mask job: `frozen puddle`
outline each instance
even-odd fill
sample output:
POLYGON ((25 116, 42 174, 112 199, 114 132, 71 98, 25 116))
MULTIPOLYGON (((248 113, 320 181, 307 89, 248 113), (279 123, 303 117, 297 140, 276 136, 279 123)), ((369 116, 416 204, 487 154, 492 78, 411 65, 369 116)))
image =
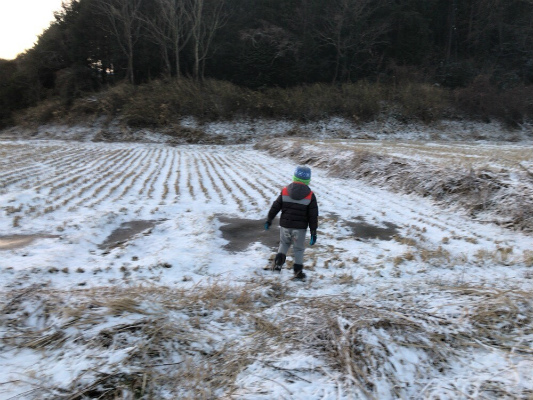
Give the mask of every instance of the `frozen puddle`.
POLYGON ((241 252, 247 249, 253 243, 260 242, 266 246, 272 248, 277 248, 279 244, 279 232, 277 219, 274 221, 271 228, 267 231, 264 230, 264 219, 260 220, 243 219, 224 217, 219 217, 219 221, 223 224, 220 228, 223 238, 229 242, 223 247, 230 252, 241 252))
MULTIPOLYGON (((155 220, 137 220, 135 221, 131 221, 121 224, 120 227, 113 231, 110 236, 108 236, 104 242, 98 246, 99 249, 104 250, 109 250, 121 245, 128 241, 136 235, 143 232, 153 228, 161 221, 155 220)), ((148 232, 144 233, 148 235, 148 232)))
POLYGON ((352 231, 354 236, 358 239, 366 240, 373 239, 388 241, 388 240, 392 240, 395 235, 398 235, 398 226, 389 222, 385 222, 382 224, 386 227, 380 227, 367 223, 363 221, 359 221, 355 222, 344 222, 352 231))
POLYGON ((36 234, 32 235, 18 235, 4 236, 0 236, 0 250, 10 250, 24 247, 30 244, 34 241, 38 239, 45 238, 58 238, 61 236, 57 235, 36 234))
MULTIPOLYGON (((241 252, 245 250, 253 243, 259 242, 268 247, 275 249, 279 246, 279 232, 277 218, 273 223, 271 229, 264 231, 264 220, 257 220, 222 217, 218 217, 222 225, 220 228, 223 238, 229 242, 224 247, 227 251, 234 252, 241 252)), ((398 226, 392 223, 386 222, 383 223, 384 227, 377 226, 361 221, 345 221, 343 222, 352 232, 353 238, 360 240, 369 240, 373 239, 386 241, 392 240, 395 235, 398 235, 398 226)))

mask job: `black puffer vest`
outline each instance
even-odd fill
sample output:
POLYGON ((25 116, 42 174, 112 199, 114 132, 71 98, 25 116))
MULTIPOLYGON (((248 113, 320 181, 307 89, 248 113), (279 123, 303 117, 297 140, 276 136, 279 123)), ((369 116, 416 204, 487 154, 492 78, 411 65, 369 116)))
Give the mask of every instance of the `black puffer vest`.
POLYGON ((294 182, 283 189, 281 193, 272 205, 268 215, 268 220, 272 221, 281 209, 280 225, 285 228, 300 229, 306 229, 309 227, 311 232, 316 231, 318 224, 318 207, 316 198, 314 194, 308 186, 302 183, 294 182))

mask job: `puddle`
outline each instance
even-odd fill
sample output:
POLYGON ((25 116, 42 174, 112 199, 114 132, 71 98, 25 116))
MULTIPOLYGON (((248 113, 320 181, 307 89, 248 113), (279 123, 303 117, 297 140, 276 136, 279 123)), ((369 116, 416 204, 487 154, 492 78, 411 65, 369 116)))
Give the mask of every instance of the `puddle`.
POLYGON ((110 236, 108 236, 104 242, 98 246, 99 249, 104 250, 108 250, 116 247, 126 242, 136 235, 154 227, 161 221, 153 220, 139 220, 135 221, 131 221, 121 224, 120 227, 113 231, 110 236))
MULTIPOLYGON (((278 219, 274 221, 270 230, 264 231, 264 220, 254 220, 224 217, 219 215, 218 219, 223 224, 220 228, 223 238, 229 242, 224 247, 227 251, 236 252, 241 252, 245 250, 253 243, 259 242, 268 247, 277 250, 279 243, 279 238, 278 219)), ((395 235, 398 235, 398 226, 394 224, 386 222, 382 224, 386 227, 380 227, 369 224, 360 219, 352 222, 344 222, 352 231, 355 238, 363 240, 371 239, 386 240, 384 241, 392 240, 395 235)))
POLYGON ((274 221, 271 227, 268 231, 264 231, 264 219, 258 220, 243 219, 223 217, 219 217, 219 221, 224 225, 220 228, 223 238, 230 242, 223 247, 228 251, 235 252, 241 252, 245 250, 253 243, 258 242, 273 249, 277 249, 279 245, 279 237, 278 220, 274 221))
POLYGON ((345 222, 346 226, 350 227, 355 237, 359 239, 374 239, 387 241, 392 240, 395 235, 398 235, 398 226, 392 223, 384 222, 385 228, 372 225, 362 221, 358 221, 356 222, 345 222))
POLYGON ((0 250, 10 250, 15 249, 22 248, 30 244, 34 241, 38 239, 45 238, 58 238, 61 236, 57 235, 36 234, 32 235, 20 235, 0 236, 0 250))

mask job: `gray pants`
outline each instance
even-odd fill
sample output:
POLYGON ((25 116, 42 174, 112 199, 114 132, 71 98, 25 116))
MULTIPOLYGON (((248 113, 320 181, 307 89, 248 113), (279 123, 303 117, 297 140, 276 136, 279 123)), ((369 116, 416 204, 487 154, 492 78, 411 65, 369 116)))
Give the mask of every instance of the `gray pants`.
POLYGON ((294 258, 294 264, 299 264, 303 265, 304 253, 305 247, 305 243, 306 229, 292 229, 288 228, 280 227, 280 243, 278 253, 282 253, 286 255, 292 243, 293 246, 294 258))

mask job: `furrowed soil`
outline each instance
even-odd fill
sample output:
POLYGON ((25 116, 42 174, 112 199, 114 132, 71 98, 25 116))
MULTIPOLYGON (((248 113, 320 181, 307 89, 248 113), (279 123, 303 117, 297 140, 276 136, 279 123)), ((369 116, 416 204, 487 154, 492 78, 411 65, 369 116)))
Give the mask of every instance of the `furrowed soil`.
MULTIPOLYGON (((24 140, 0 141, 0 265, 2 358, 0 362, 0 398, 115 398, 120 395, 142 398, 312 399, 337 398, 528 398, 533 394, 532 316, 533 262, 530 234, 474 219, 464 208, 436 204, 431 198, 397 192, 386 186, 350 177, 350 168, 338 174, 346 146, 305 140, 315 151, 329 156, 313 167, 311 187, 318 200, 320 212, 317 244, 305 249, 306 282, 292 282, 289 269, 275 275, 262 269, 271 263, 278 244, 277 220, 268 232, 262 229, 268 210, 285 184, 290 183, 295 165, 302 162, 301 152, 277 156, 250 145, 181 145, 24 140)), ((402 145, 402 157, 417 160, 420 143, 410 149, 402 145)), ((533 162, 533 157, 524 146, 520 162, 533 162)), ((495 148, 487 145, 486 154, 497 157, 495 148)), ((365 152, 373 145, 379 148, 379 142, 365 142, 365 152)), ((447 164, 452 150, 446 148, 447 164)), ((401 151, 391 145, 386 151, 401 151)), ((289 251, 287 267, 293 262, 289 251)))

